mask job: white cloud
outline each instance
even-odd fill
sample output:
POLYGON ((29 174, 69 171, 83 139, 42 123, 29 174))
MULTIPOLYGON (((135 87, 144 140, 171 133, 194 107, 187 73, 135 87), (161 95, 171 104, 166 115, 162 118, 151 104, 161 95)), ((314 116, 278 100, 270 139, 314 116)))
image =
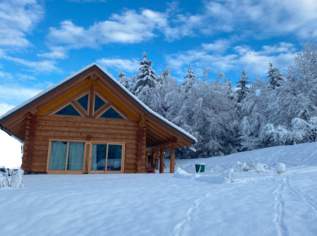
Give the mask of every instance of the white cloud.
POLYGON ((230 47, 230 42, 229 40, 225 40, 221 39, 211 43, 208 43, 202 44, 202 46, 205 50, 215 52, 219 52, 219 53, 223 52, 228 49, 229 45, 230 47))
POLYGON ((3 101, 2 104, 6 103, 9 104, 18 104, 34 96, 40 92, 42 90, 38 89, 18 86, 10 84, 5 84, 7 85, 0 85, 0 100, 3 101))
POLYGON ((169 28, 167 28, 165 33, 171 37, 176 38, 201 33, 211 35, 221 32, 235 33, 239 36, 246 35, 253 37, 264 37, 274 35, 294 34, 299 37, 308 38, 317 38, 317 0, 278 0, 280 1, 272 0, 255 1, 251 0, 228 0, 220 1, 208 0, 205 4, 201 12, 196 14, 187 14, 181 13, 169 18, 169 28))
POLYGON ((292 45, 288 44, 285 48, 285 43, 281 43, 273 46, 264 46, 259 50, 253 50, 247 47, 243 46, 239 46, 235 48, 235 49, 239 55, 238 63, 243 66, 247 70, 252 72, 256 75, 262 75, 266 73, 266 70, 269 63, 273 63, 274 65, 278 67, 284 72, 286 72, 288 68, 293 62, 297 53, 296 49, 292 45))
POLYGON ((65 59, 67 56, 67 52, 66 48, 62 47, 51 47, 49 51, 48 52, 40 53, 37 55, 40 57, 50 59, 65 59))
POLYGON ((58 69, 55 64, 56 64, 56 62, 52 60, 45 60, 47 59, 41 60, 30 60, 18 57, 7 55, 2 55, 0 58, 22 65, 33 70, 33 71, 40 72, 47 72, 58 71, 58 69))
POLYGON ((0 1, 0 47, 27 47, 30 43, 26 37, 27 33, 29 33, 42 17, 43 13, 43 10, 40 4, 35 0, 14 0, 10 1, 0 1))
POLYGON ((165 26, 160 29, 168 39, 175 39, 187 36, 191 36, 200 33, 211 35, 219 33, 232 33, 238 36, 247 35, 253 37, 262 37, 274 35, 281 35, 289 33, 302 37, 309 38, 317 38, 317 0, 282 0, 278 1, 274 0, 267 0, 259 1, 247 0, 243 1, 237 0, 211 1, 204 1, 205 5, 200 13, 193 14, 189 13, 183 13, 175 14, 175 11, 168 12, 169 19, 165 26))
MULTIPOLYGON (((194 36, 198 34, 214 35, 220 33, 227 33, 240 37, 246 36, 251 37, 266 37, 274 35, 278 35, 293 34, 299 37, 311 38, 317 37, 317 1, 313 0, 282 0, 278 1, 274 0, 255 1, 249 0, 242 1, 236 0, 203 1, 204 5, 201 11, 194 14, 190 12, 185 13, 178 10, 177 7, 169 7, 164 11, 156 11, 148 9, 134 10, 125 10, 120 14, 113 14, 107 19, 103 21, 98 21, 89 26, 85 27, 76 24, 70 20, 62 21, 59 26, 50 28, 48 36, 49 45, 70 48, 97 47, 111 43, 140 43, 151 39, 160 34, 164 35, 167 40, 173 40, 188 36, 194 36)), ((226 47, 225 41, 219 41, 217 45, 204 45, 214 51, 216 47, 226 47)), ((56 55, 54 53, 46 55, 56 55)))
POLYGON ((127 10, 120 14, 114 14, 107 20, 98 22, 86 28, 79 26, 68 20, 61 22, 60 27, 51 27, 49 31, 48 39, 51 45, 58 45, 70 48, 95 47, 109 43, 138 43, 153 38, 155 35, 154 31, 158 28, 163 27, 167 24, 166 14, 146 9, 144 9, 139 12, 132 10, 127 10))
POLYGON ((14 107, 14 106, 7 103, 0 103, 0 116, 4 114, 14 107))
POLYGON ((266 72, 268 65, 270 62, 281 69, 285 73, 289 65, 291 65, 297 53, 297 51, 292 44, 282 42, 275 45, 266 45, 257 51, 246 46, 236 46, 229 52, 226 50, 219 51, 216 53, 210 50, 211 49, 205 45, 218 45, 214 43, 208 44, 203 44, 200 48, 166 56, 167 64, 173 69, 177 71, 185 70, 183 69, 189 65, 192 65, 203 70, 206 69, 218 74, 219 72, 241 71, 241 69, 245 69, 254 76, 264 76, 266 72))
POLYGON ((102 67, 110 69, 110 68, 113 69, 114 68, 119 71, 132 72, 136 71, 138 67, 138 61, 134 59, 130 60, 129 59, 113 58, 102 58, 98 60, 97 59, 97 63, 101 65, 102 67))

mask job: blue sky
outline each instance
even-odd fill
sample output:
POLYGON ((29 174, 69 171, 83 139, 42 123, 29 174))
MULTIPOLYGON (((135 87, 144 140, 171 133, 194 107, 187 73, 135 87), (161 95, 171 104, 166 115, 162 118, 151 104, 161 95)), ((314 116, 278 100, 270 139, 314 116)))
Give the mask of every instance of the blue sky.
POLYGON ((242 69, 246 70, 251 79, 264 77, 270 61, 285 73, 298 52, 307 43, 314 42, 317 37, 317 2, 313 0, 265 0, 261 1, 241 0, 224 0, 220 1, 196 0, 177 1, 85 0, 46 1, 42 0, 12 0, 0 2, 0 113, 22 102, 42 90, 62 80, 67 76, 92 63, 97 63, 116 76, 122 71, 131 77, 135 74, 141 57, 145 51, 151 60, 157 73, 161 73, 163 69, 168 69, 179 81, 190 64, 200 78, 213 80, 221 73, 234 82, 238 79, 242 69))

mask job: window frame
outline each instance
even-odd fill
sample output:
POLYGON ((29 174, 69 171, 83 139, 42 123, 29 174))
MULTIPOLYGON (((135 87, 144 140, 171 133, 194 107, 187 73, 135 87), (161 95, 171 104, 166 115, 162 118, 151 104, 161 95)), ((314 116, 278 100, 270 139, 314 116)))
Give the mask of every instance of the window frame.
POLYGON ((52 174, 61 174, 61 173, 65 174, 69 173, 70 174, 77 174, 84 173, 85 169, 86 162, 87 144, 85 140, 74 140, 56 139, 49 139, 49 144, 47 162, 47 173, 52 174), (49 168, 50 160, 51 158, 52 144, 54 141, 59 142, 65 142, 67 143, 66 152, 65 165, 65 169, 63 170, 53 170, 49 168), (84 147, 83 154, 83 165, 81 170, 69 170, 67 169, 68 165, 69 153, 69 147, 71 142, 79 143, 83 143, 84 147))
POLYGON ((117 109, 112 105, 111 105, 108 107, 96 117, 97 119, 106 120, 117 120, 115 121, 127 120, 126 116, 123 114, 117 109), (119 114, 122 118, 123 119, 117 118, 107 118, 101 116, 110 109, 111 109, 111 108, 119 114))
POLYGON ((100 141, 91 141, 90 144, 89 163, 89 173, 96 174, 119 173, 124 173, 125 152, 125 143, 119 142, 100 141), (105 164, 105 170, 93 170, 91 169, 93 150, 93 145, 95 144, 105 144, 107 147, 106 157, 105 164), (121 169, 119 170, 107 170, 108 160, 109 145, 120 145, 121 147, 121 169))
MULTIPOLYGON (((90 98, 91 96, 89 91, 88 91, 81 93, 78 97, 77 95, 75 99, 73 99, 73 102, 77 103, 80 107, 81 106, 81 107, 85 112, 87 116, 89 114, 90 106, 90 98), (88 101, 87 110, 85 110, 78 101, 79 99, 85 96, 88 95, 88 101)), ((70 103, 71 105, 71 102, 70 103)))
POLYGON ((80 118, 84 117, 81 111, 78 110, 72 103, 73 102, 70 102, 64 105, 65 106, 60 107, 51 113, 51 115, 53 115, 59 117, 67 117, 80 118), (79 116, 71 115, 55 114, 60 111, 69 105, 72 106, 79 114, 79 116))
POLYGON ((92 104, 92 108, 93 114, 99 113, 98 112, 103 106, 111 104, 109 102, 109 101, 104 98, 101 94, 96 91, 95 91, 92 100, 93 98, 92 104), (105 104, 104 104, 96 110, 95 109, 95 101, 97 95, 105 104))

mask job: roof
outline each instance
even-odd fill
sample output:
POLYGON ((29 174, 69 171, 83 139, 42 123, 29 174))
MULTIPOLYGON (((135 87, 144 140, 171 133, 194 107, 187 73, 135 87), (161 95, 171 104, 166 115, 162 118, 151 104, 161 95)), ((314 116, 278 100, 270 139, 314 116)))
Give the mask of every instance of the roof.
POLYGON ((20 105, 10 110, 6 113, 0 116, 0 121, 4 120, 15 114, 17 112, 23 109, 30 104, 38 100, 45 95, 50 92, 56 89, 63 84, 68 82, 73 79, 78 75, 90 69, 95 68, 99 70, 103 73, 120 89, 127 95, 136 102, 139 107, 151 116, 156 118, 166 125, 174 130, 190 139, 194 144, 198 140, 192 135, 180 127, 176 125, 159 114, 151 109, 140 100, 126 88, 117 81, 110 73, 105 71, 101 67, 96 64, 92 64, 84 68, 70 76, 58 84, 48 89, 43 91, 20 105))

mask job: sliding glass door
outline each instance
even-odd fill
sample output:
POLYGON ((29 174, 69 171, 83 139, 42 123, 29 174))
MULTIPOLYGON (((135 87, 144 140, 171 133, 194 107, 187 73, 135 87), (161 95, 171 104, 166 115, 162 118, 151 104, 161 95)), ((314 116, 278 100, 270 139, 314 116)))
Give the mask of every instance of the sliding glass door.
POLYGON ((107 146, 106 144, 93 144, 92 151, 92 152, 91 171, 104 171, 106 166, 106 162, 107 146))
POLYGON ((84 156, 84 146, 85 146, 83 142, 79 142, 57 141, 52 141, 51 144, 51 148, 49 166, 49 170, 62 171, 79 171, 83 170, 84 156))
POLYGON ((120 144, 93 144, 92 147, 91 171, 121 171, 122 165, 122 145, 120 144))
POLYGON ((119 144, 109 143, 93 143, 91 146, 91 159, 85 159, 85 142, 65 141, 51 141, 50 146, 50 153, 48 166, 48 170, 53 172, 54 171, 58 172, 65 171, 84 171, 84 166, 85 160, 90 161, 90 171, 95 172, 103 172, 120 171, 122 170, 123 156, 123 145, 119 144))

